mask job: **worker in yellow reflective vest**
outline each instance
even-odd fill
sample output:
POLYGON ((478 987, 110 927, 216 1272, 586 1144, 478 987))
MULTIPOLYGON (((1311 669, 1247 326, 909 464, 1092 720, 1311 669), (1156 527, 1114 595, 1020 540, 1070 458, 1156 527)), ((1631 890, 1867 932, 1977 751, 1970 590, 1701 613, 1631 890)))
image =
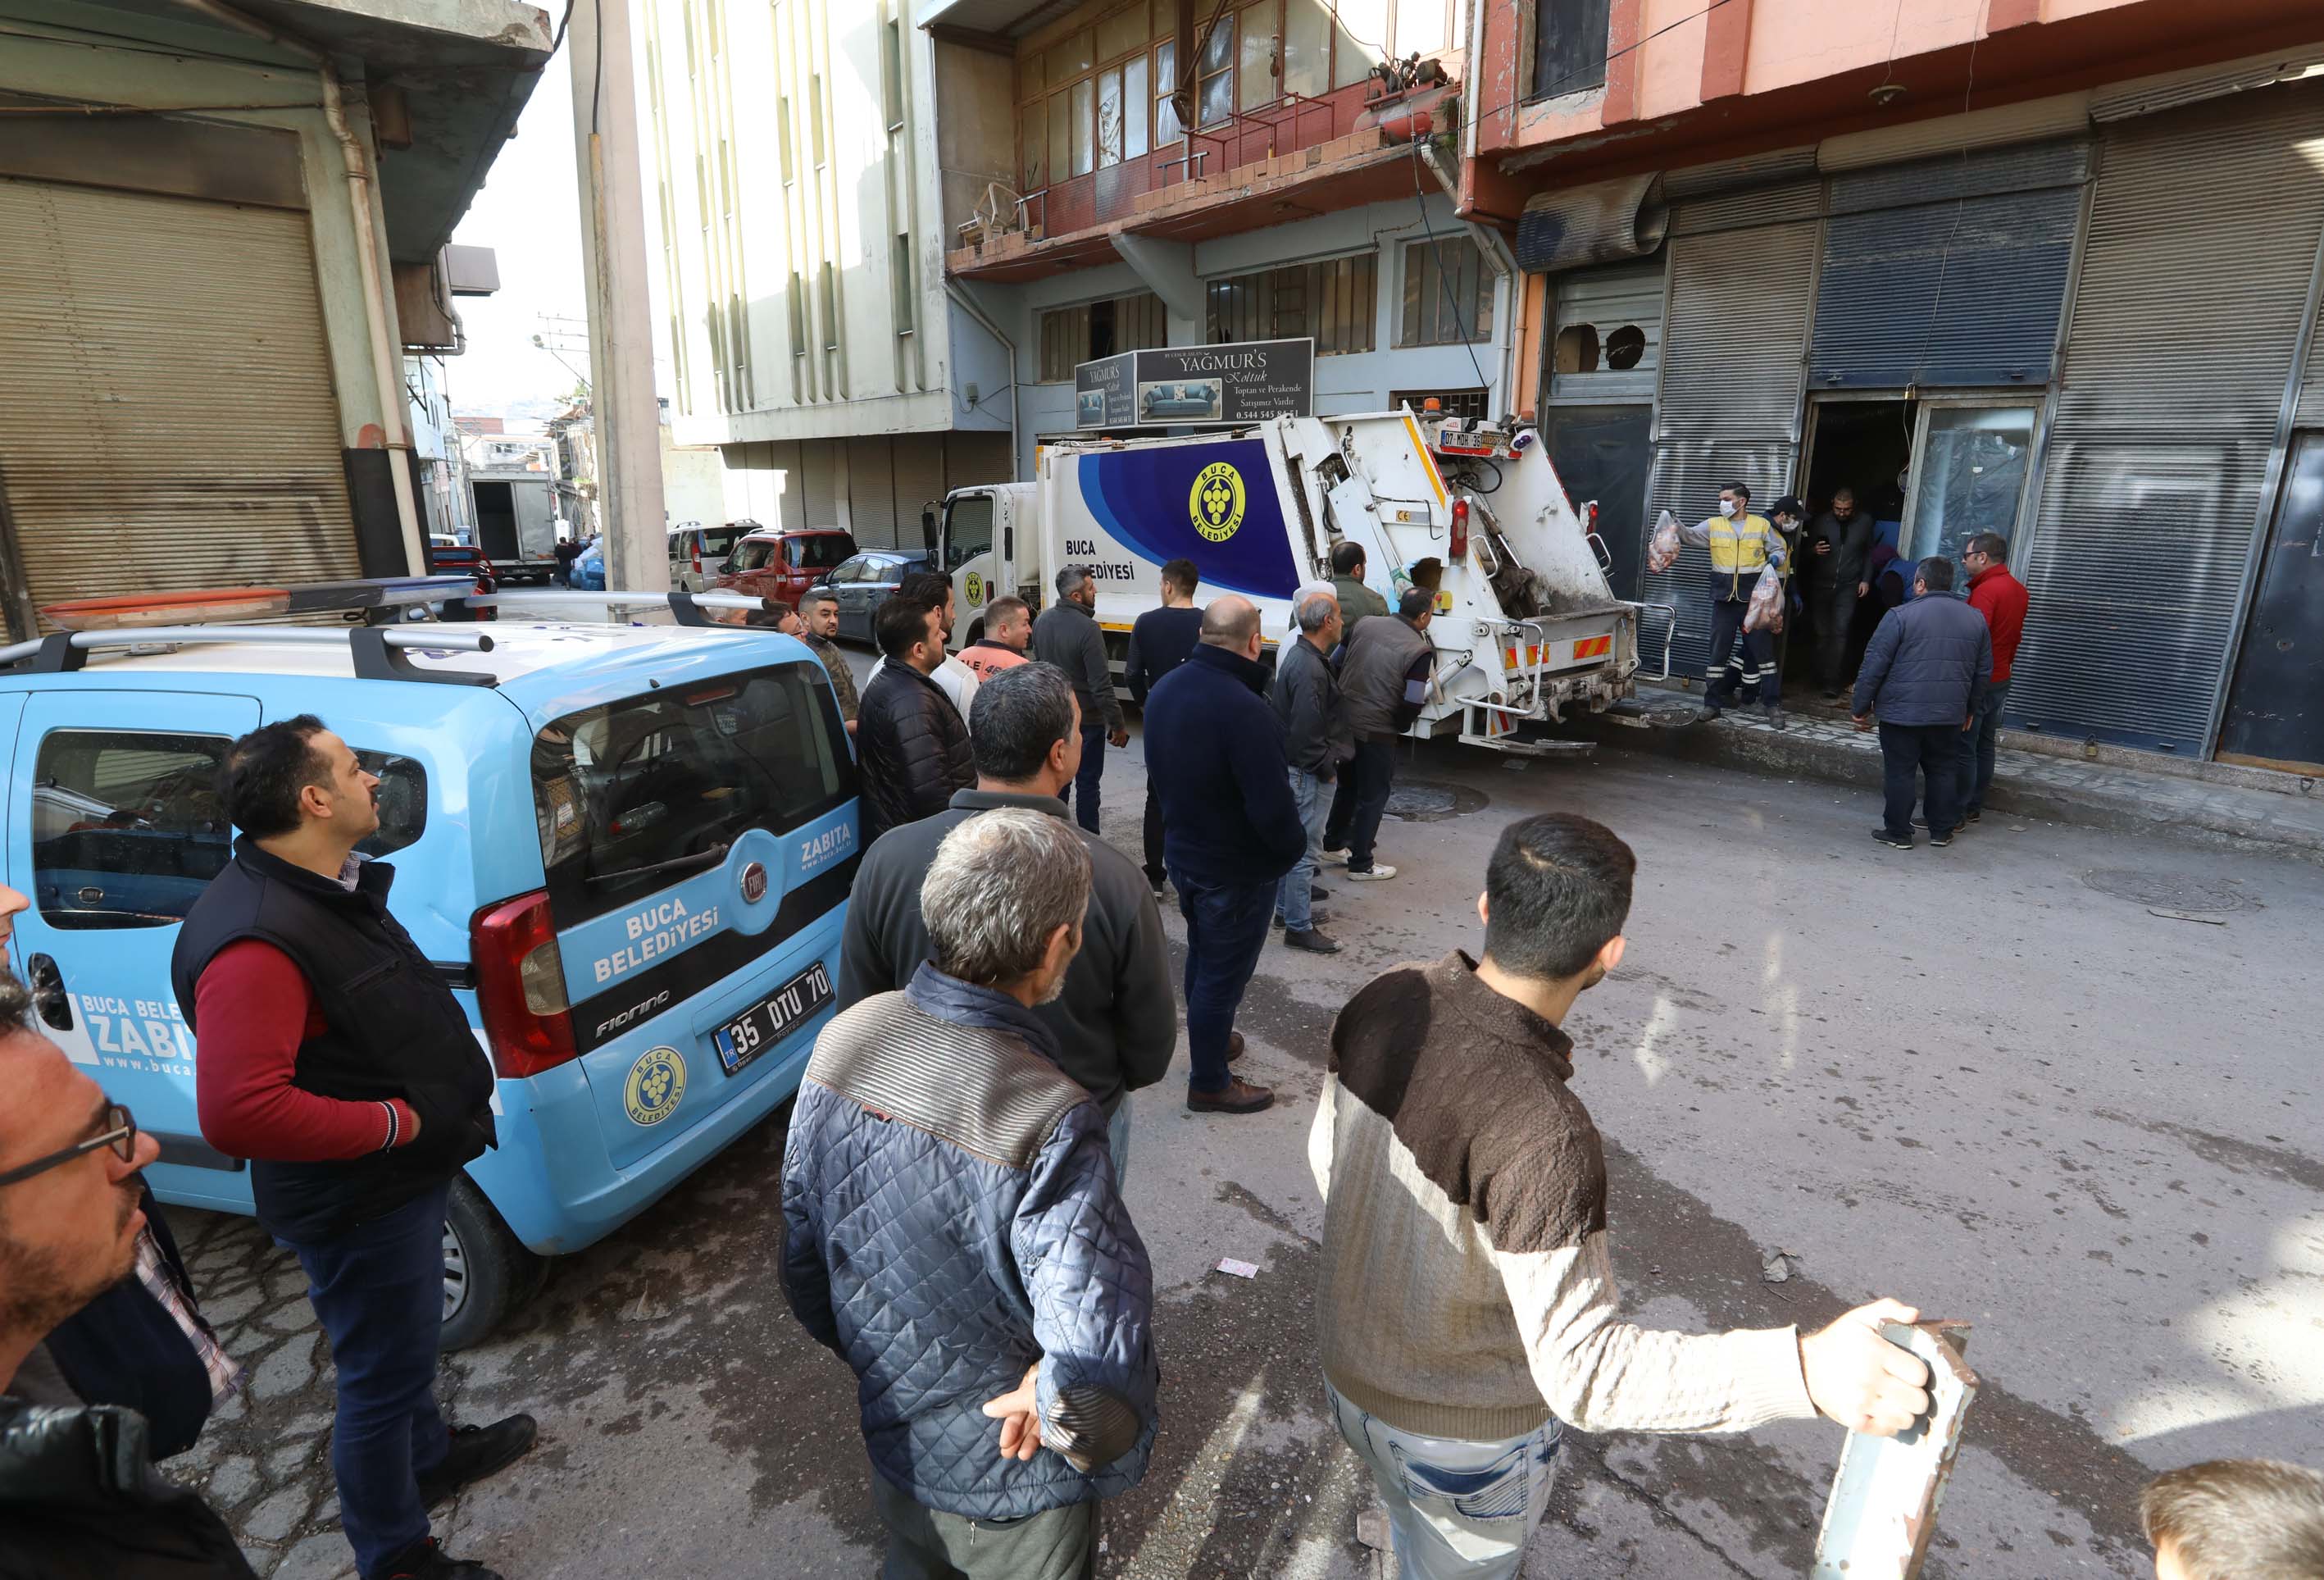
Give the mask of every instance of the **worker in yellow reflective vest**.
POLYGON ((1717 515, 1679 530, 1682 541, 1710 550, 1709 590, 1711 627, 1705 670, 1707 690, 1698 721, 1714 720, 1744 692, 1751 692, 1769 725, 1784 728, 1773 630, 1744 631, 1742 620, 1762 569, 1772 564, 1782 569, 1786 559, 1784 541, 1766 519, 1749 511, 1749 488, 1738 482, 1720 490, 1717 515), (1739 670, 1730 671, 1729 659, 1738 634, 1744 649, 1739 670))

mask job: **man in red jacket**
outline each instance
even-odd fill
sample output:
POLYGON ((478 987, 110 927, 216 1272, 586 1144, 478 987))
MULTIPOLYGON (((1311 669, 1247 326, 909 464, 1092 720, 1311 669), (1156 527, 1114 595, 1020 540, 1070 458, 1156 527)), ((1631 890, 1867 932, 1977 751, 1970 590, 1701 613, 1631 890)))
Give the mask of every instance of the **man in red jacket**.
POLYGON ((1993 669, 1990 679, 1962 734, 1958 777, 1966 824, 1980 821, 1983 799, 1994 775, 1999 723, 2029 604, 2028 589, 2006 569, 2007 541, 1997 533, 1982 532, 1970 537, 1963 550, 1963 561, 1969 577, 1968 600, 1987 622, 1991 636, 1993 669))

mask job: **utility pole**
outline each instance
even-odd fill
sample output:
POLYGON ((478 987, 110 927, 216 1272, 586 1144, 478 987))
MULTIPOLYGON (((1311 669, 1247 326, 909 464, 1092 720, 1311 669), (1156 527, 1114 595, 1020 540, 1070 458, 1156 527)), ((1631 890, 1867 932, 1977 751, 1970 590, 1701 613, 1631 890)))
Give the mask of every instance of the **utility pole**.
POLYGON ((666 592, 669 583, 646 268, 638 117, 629 0, 576 0, 566 32, 571 68, 588 323, 590 382, 609 589, 666 592))

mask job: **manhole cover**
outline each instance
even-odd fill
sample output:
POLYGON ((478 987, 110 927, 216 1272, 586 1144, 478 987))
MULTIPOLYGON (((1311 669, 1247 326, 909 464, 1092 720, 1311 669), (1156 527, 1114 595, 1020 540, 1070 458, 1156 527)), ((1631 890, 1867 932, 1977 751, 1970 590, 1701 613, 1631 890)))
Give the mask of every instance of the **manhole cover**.
POLYGON ((1436 822, 1483 809, 1489 799, 1481 792, 1464 785, 1443 781, 1419 780, 1395 782, 1385 808, 1386 814, 1406 821, 1436 822))
POLYGON ((2102 869, 2086 873, 2082 880, 2092 889, 2142 906, 2188 912, 2232 912, 2260 908, 2258 901, 2243 892, 2239 881, 2217 879, 2190 874, 2126 869, 2102 869))

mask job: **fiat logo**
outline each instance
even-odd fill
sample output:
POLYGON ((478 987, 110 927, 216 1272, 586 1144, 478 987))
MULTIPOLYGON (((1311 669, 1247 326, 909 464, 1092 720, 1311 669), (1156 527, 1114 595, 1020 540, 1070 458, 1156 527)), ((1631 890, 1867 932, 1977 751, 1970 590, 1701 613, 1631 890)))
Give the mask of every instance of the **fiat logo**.
POLYGON ((764 897, 768 890, 768 875, 763 864, 752 862, 744 868, 741 875, 741 892, 745 903, 755 903, 764 897))

